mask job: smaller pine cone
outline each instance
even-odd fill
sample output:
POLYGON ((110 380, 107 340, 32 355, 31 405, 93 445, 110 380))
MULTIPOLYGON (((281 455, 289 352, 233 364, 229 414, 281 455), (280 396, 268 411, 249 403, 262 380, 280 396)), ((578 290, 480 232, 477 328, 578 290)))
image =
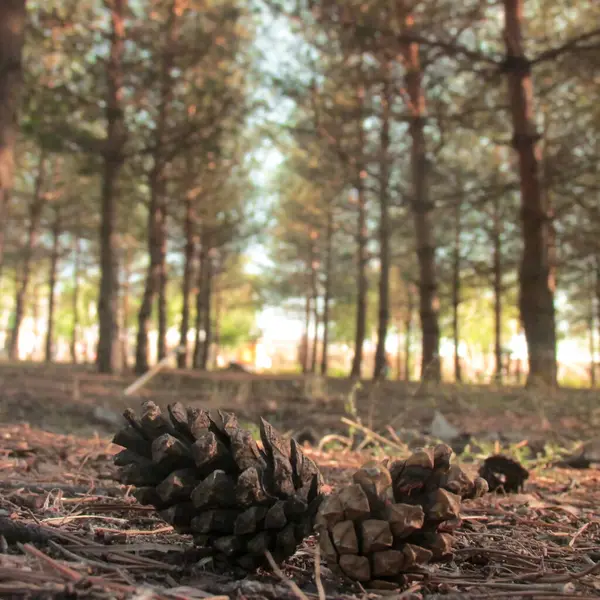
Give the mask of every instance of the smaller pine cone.
POLYGON ((482 496, 487 490, 487 483, 479 477, 473 481, 456 465, 450 465, 452 450, 442 443, 431 450, 418 450, 405 460, 393 462, 388 468, 373 461, 366 464, 352 476, 354 483, 327 497, 320 507, 316 522, 322 554, 333 571, 376 588, 399 582, 403 573, 432 560, 445 560, 452 556, 453 531, 460 525, 460 508, 462 499, 482 496))
POLYGON ((505 493, 517 493, 523 490, 525 482, 529 477, 529 471, 523 467, 520 463, 504 455, 494 455, 487 458, 479 470, 479 474, 487 483, 491 492, 501 491, 505 493))
POLYGON ((139 419, 130 408, 123 413, 127 423, 115 436, 113 442, 125 449, 114 457, 119 469, 118 478, 122 483, 135 486, 134 494, 140 503, 154 506, 164 520, 171 524, 178 532, 192 535, 196 544, 211 550, 215 567, 251 571, 260 566, 269 566, 264 555, 268 550, 278 563, 293 554, 298 546, 313 530, 314 521, 322 496, 322 477, 315 463, 305 455, 295 440, 285 440, 268 422, 260 420, 261 447, 254 441, 250 432, 240 427, 235 415, 219 411, 211 413, 177 403, 169 406, 165 415, 155 403, 146 401, 139 419))

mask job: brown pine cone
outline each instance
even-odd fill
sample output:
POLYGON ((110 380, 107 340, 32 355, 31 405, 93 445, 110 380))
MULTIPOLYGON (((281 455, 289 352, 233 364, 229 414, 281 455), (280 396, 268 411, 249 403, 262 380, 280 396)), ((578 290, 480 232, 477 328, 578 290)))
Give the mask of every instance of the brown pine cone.
POLYGON ((522 491, 526 480, 529 478, 529 471, 523 467, 520 463, 504 455, 494 455, 487 458, 482 465, 479 471, 479 475, 487 482, 488 486, 491 491, 501 491, 505 493, 516 493, 522 491))
POLYGON ((325 499, 319 510, 316 523, 322 553, 331 569, 358 581, 369 582, 369 586, 382 587, 401 580, 402 574, 431 560, 444 560, 452 556, 452 532, 460 523, 461 499, 480 496, 487 491, 487 484, 479 478, 472 482, 458 466, 449 466, 452 449, 442 444, 431 450, 418 450, 406 460, 392 463, 389 469, 377 463, 367 463, 353 477, 354 483, 341 489, 325 499))
POLYGON ((266 564, 265 551, 269 551, 278 562, 293 554, 300 542, 312 532, 315 518, 322 496, 322 477, 315 463, 305 455, 295 440, 287 441, 266 421, 261 420, 260 430, 262 449, 257 445, 250 432, 241 428, 235 415, 219 411, 215 415, 196 408, 185 408, 180 402, 169 406, 167 416, 151 401, 143 402, 141 418, 137 418, 130 408, 123 413, 128 424, 115 435, 113 442, 126 449, 115 456, 115 464, 120 467, 119 480, 125 484, 136 486, 134 494, 141 504, 153 505, 162 517, 179 532, 192 534, 197 545, 212 549, 216 568, 239 567, 249 571, 266 564))

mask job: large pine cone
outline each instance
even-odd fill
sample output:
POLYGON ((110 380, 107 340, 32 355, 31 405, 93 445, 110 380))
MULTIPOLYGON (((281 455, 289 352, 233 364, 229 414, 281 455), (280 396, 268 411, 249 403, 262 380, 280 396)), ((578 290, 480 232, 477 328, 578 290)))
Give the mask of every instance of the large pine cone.
POLYGON ((461 523, 459 518, 461 499, 478 497, 487 491, 487 483, 478 477, 474 482, 456 465, 450 466, 451 448, 441 443, 432 450, 419 450, 404 461, 396 461, 388 467, 374 462, 368 463, 353 475, 354 483, 329 496, 320 507, 316 524, 323 556, 332 569, 358 581, 369 582, 374 587, 400 581, 402 573, 432 560, 443 560, 452 556, 452 531, 461 523))
POLYGON ((265 564, 265 551, 270 551, 276 561, 281 561, 294 553, 299 543, 312 532, 315 518, 321 499, 322 478, 314 462, 305 456, 296 442, 283 439, 269 423, 261 419, 260 432, 263 448, 258 447, 250 432, 241 428, 235 415, 219 411, 214 414, 177 403, 168 407, 168 418, 151 400, 143 403, 141 419, 129 408, 123 413, 128 424, 115 435, 113 443, 126 448, 115 457, 115 463, 119 468, 119 482, 137 487, 133 495, 143 504, 153 505, 162 517, 179 532, 192 534, 197 545, 211 548, 217 568, 240 567, 248 571, 265 564))

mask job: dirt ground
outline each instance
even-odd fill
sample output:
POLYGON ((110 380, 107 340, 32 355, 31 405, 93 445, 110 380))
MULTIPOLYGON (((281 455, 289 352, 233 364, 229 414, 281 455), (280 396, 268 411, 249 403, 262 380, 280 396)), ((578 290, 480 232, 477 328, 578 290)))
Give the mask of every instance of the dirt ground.
POLYGON ((158 374, 133 397, 126 397, 123 392, 136 378, 132 375, 107 376, 94 373, 92 369, 85 366, 0 363, 0 424, 25 422, 48 431, 84 435, 110 435, 120 420, 120 413, 126 406, 139 403, 141 399, 152 399, 162 407, 177 400, 211 409, 220 408, 236 412, 241 419, 255 423, 259 414, 283 431, 310 429, 319 437, 331 433, 347 433, 348 426, 340 420, 350 412, 349 405, 354 406, 363 423, 380 432, 389 427, 422 431, 428 428, 437 409, 461 431, 480 437, 501 434, 516 440, 533 436, 554 440, 569 441, 592 438, 600 425, 600 407, 597 390, 563 390, 541 393, 508 387, 433 385, 388 381, 375 385, 364 381, 357 384, 348 380, 290 376, 277 377, 231 373, 204 374, 188 371, 170 371, 158 374))
MULTIPOLYGON (((478 439, 496 439, 496 450, 506 444, 515 449, 540 441, 565 446, 594 436, 600 416, 596 393, 571 390, 542 395, 511 389, 443 386, 432 388, 388 382, 374 388, 366 383, 353 391, 350 382, 257 377, 240 374, 209 376, 179 372, 162 373, 135 397, 125 397, 122 392, 135 378, 99 376, 82 367, 1 364, 0 369, 0 547, 0 597, 13 598, 261 599, 376 599, 380 593, 337 579, 324 563, 315 569, 315 540, 309 537, 277 575, 263 572, 238 580, 212 572, 187 537, 175 533, 150 509, 137 504, 126 487, 114 483, 112 456, 118 449, 109 440, 119 425, 118 413, 126 406, 137 408, 142 398, 151 398, 161 405, 175 401, 235 411, 242 419, 256 423, 259 414, 288 434, 310 429, 317 442, 305 451, 318 462, 328 483, 334 486, 350 481, 352 472, 375 453, 396 452, 403 441, 388 431, 426 430, 437 409, 461 432, 468 432, 478 439), (336 446, 319 451, 318 442, 324 435, 349 433, 341 418, 357 419, 391 441, 383 450, 377 445, 359 452, 336 446)), ((522 494, 488 495, 481 499, 465 502, 453 560, 407 574, 405 584, 386 598, 600 598, 600 471, 594 468, 576 470, 552 466, 555 457, 548 455, 528 464, 535 467, 522 494)), ((465 468, 475 473, 482 456, 474 454, 465 468)))

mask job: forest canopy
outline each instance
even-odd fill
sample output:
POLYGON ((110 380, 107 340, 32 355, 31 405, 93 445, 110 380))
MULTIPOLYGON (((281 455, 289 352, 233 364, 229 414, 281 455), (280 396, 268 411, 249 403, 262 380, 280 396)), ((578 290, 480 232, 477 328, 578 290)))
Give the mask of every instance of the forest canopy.
POLYGON ((306 373, 405 378, 514 381, 546 384, 596 382, 600 326, 600 198, 597 169, 600 157, 600 3, 539 0, 385 2, 381 0, 49 0, 8 0, 0 5, 0 327, 4 353, 12 359, 92 361, 102 373, 132 368, 141 375, 155 362, 175 356, 180 368, 210 369, 241 361, 249 368, 299 369, 306 373), (283 320, 265 318, 274 308, 283 320))

